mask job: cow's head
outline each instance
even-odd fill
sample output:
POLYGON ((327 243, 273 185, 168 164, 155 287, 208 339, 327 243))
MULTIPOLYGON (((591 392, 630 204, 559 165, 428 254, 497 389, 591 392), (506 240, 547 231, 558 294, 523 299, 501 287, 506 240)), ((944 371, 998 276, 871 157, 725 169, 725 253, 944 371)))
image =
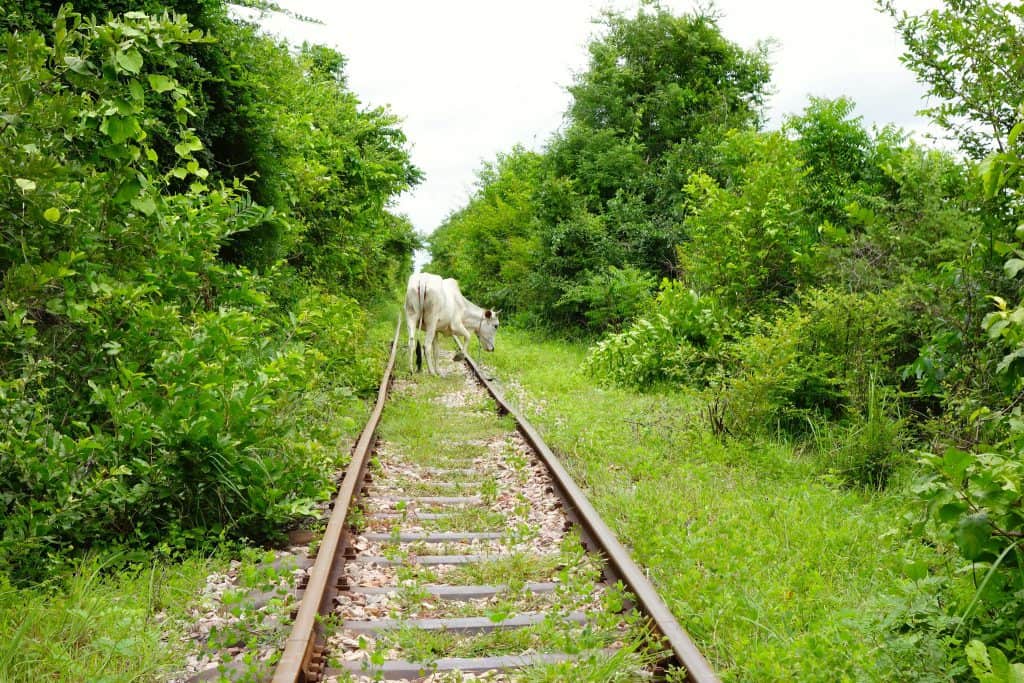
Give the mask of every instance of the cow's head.
POLYGON ((484 350, 486 351, 493 352, 495 347, 495 338, 497 329, 499 325, 498 315, 498 311, 488 309, 483 312, 483 317, 477 331, 477 335, 484 350))

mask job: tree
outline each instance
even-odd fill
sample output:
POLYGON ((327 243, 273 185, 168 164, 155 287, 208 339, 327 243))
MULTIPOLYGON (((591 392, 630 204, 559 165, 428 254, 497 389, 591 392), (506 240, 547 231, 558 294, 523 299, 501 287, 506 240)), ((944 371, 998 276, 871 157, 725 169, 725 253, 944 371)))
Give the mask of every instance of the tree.
POLYGON ((694 173, 686 190, 692 209, 686 223, 688 238, 679 248, 682 279, 699 292, 716 294, 728 306, 743 309, 763 310, 776 305, 811 278, 809 253, 818 239, 816 227, 810 220, 806 207, 810 194, 805 178, 807 172, 796 152, 796 144, 777 133, 762 134, 748 131, 731 133, 720 145, 719 156, 733 160, 728 169, 719 169, 729 177, 722 185, 705 172, 694 173))
POLYGON ((960 143, 964 151, 979 160, 992 151, 1007 152, 1010 132, 1020 116, 1018 108, 1024 100, 1024 7, 1020 2, 997 2, 993 0, 950 0, 945 8, 914 17, 899 11, 894 0, 880 0, 879 7, 894 18, 907 48, 902 59, 939 103, 923 110, 960 143))
POLYGON ((655 2, 644 6, 633 19, 610 11, 603 16, 607 34, 589 45, 590 65, 569 89, 574 99, 568 114, 572 124, 593 131, 609 131, 624 141, 635 141, 648 163, 679 143, 696 141, 703 131, 746 127, 758 124, 769 76, 764 46, 750 53, 729 42, 720 32, 714 15, 705 12, 675 16, 655 2))
POLYGON ((384 294, 410 269, 415 237, 408 221, 385 210, 390 199, 418 178, 394 117, 384 109, 365 109, 345 85, 340 54, 310 47, 298 54, 246 26, 224 20, 212 34, 195 30, 184 15, 135 11, 93 20, 62 6, 46 31, 33 28, 46 5, 33 2, 33 22, 20 27, 11 8, 2 7, 8 31, 0 45, 0 142, 8 153, 0 156, 0 499, 0 571, 21 580, 45 574, 50 564, 75 551, 115 543, 176 548, 207 545, 230 536, 266 540, 327 492, 343 421, 320 404, 371 389, 377 370, 364 348, 364 312, 356 302, 384 294), (221 134, 211 122, 237 122, 229 137, 257 142, 260 152, 247 162, 261 174, 264 192, 255 193, 253 178, 234 176, 233 158, 207 146, 221 134), (220 110, 205 86, 228 82, 243 98, 220 110), (213 74, 197 66, 194 49, 212 48, 226 68, 213 74), (258 60, 264 70, 243 68, 258 60))
POLYGON ((660 276, 676 276, 676 245, 685 238, 683 220, 686 208, 683 189, 691 173, 707 164, 725 131, 757 126, 770 74, 763 46, 748 52, 724 38, 712 13, 675 15, 655 3, 645 3, 634 17, 608 12, 603 17, 606 34, 590 43, 590 64, 569 89, 573 97, 564 130, 549 143, 544 156, 544 176, 536 191, 537 229, 541 247, 535 279, 535 307, 544 317, 569 326, 586 326, 603 319, 618 325, 621 317, 591 314, 590 308, 605 309, 598 293, 614 282, 631 292, 643 291, 660 276))
POLYGON ((807 167, 808 181, 814 190, 808 200, 819 222, 826 220, 838 225, 845 223, 847 218, 847 205, 856 198, 859 183, 867 179, 872 172, 870 155, 873 146, 870 136, 861 123, 861 118, 853 115, 854 103, 846 98, 831 100, 813 97, 801 115, 789 117, 783 127, 794 135, 799 156, 807 167))
POLYGON ((427 270, 457 278, 467 295, 504 311, 514 312, 526 306, 539 245, 535 229, 534 193, 540 181, 541 156, 516 146, 510 153, 498 155, 494 161, 485 163, 478 173, 477 188, 467 206, 449 216, 430 238, 432 261, 427 270))

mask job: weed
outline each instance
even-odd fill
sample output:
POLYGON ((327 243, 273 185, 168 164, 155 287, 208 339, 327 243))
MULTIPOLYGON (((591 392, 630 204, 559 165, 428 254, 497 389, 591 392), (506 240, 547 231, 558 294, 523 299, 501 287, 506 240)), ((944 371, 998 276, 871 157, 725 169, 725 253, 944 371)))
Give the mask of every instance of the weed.
POLYGON ((498 481, 492 477, 488 477, 481 482, 480 487, 480 494, 484 504, 490 506, 497 498, 499 490, 498 481))
POLYGON ((186 608, 193 603, 208 574, 219 562, 195 556, 174 564, 122 565, 123 558, 90 556, 81 560, 70 574, 33 589, 14 589, 0 576, 0 634, 0 680, 14 682, 34 680, 134 680, 163 678, 184 658, 184 629, 191 620, 186 608), (108 573, 115 566, 120 568, 116 574, 108 573))

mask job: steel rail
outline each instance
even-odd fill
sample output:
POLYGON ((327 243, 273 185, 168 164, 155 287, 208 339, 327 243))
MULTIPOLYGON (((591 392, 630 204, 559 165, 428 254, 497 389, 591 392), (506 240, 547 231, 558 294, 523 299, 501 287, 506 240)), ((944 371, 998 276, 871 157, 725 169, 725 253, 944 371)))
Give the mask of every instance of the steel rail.
POLYGON ((688 680, 694 683, 720 683, 720 680, 690 637, 678 622, 646 576, 590 503, 582 490, 576 485, 571 476, 531 423, 507 401, 502 392, 487 378, 474 360, 464 352, 465 361, 477 378, 498 404, 501 410, 514 418, 521 434, 536 451, 551 475, 558 495, 568 516, 582 528, 585 543, 590 540, 606 558, 613 579, 620 580, 633 593, 643 612, 647 614, 673 653, 670 663, 685 668, 688 680))
POLYGON ((308 582, 283 653, 274 672, 273 683, 304 683, 315 679, 323 669, 322 644, 318 642, 322 631, 317 616, 329 613, 338 582, 343 580, 344 553, 346 549, 345 524, 350 507, 362 485, 368 460, 391 382, 401 327, 401 315, 398 322, 375 405, 369 419, 352 451, 351 459, 334 500, 333 509, 313 566, 310 572, 308 582))

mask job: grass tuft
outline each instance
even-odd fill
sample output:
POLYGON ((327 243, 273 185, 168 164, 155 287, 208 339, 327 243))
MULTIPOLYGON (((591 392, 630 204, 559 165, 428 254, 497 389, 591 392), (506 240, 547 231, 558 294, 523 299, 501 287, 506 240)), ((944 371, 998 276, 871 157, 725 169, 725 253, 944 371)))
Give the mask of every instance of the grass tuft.
POLYGON ((172 565, 157 562, 109 571, 118 557, 101 558, 94 556, 82 559, 71 574, 33 588, 13 588, 0 577, 0 671, 0 680, 9 683, 36 681, 93 681, 148 680, 164 678, 184 660, 182 636, 190 618, 185 607, 194 602, 213 561, 197 556, 172 565))

